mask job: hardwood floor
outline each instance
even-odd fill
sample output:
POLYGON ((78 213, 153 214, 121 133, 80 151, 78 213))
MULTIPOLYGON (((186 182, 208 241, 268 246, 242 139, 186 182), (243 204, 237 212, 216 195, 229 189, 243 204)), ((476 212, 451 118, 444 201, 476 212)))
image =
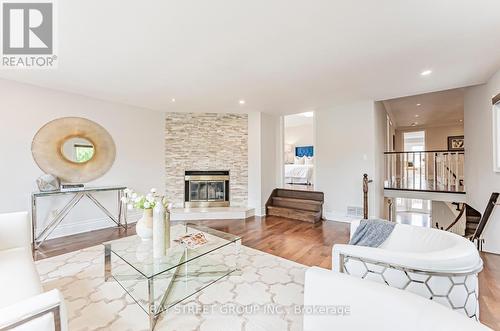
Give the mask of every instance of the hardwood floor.
MULTIPOLYGON (((241 236, 244 245, 309 266, 319 266, 325 268, 331 268, 331 260, 332 248, 333 244, 347 243, 349 238, 349 226, 345 223, 327 221, 313 224, 276 217, 252 217, 245 220, 224 220, 202 221, 196 222, 219 230, 241 236)), ((495 330, 500 330, 500 255, 482 253, 484 268, 479 277, 480 287, 480 318, 482 322, 495 330)), ((103 242, 134 234, 136 229, 132 226, 126 231, 116 228, 110 228, 46 241, 35 255, 37 260, 100 244, 103 242)))

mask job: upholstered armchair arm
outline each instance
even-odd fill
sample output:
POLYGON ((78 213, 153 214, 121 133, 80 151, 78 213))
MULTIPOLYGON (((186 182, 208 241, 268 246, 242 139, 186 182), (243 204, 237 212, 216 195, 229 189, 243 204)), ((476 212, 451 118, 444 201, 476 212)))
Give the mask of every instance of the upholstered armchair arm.
POLYGON ((18 212, 12 213, 0 214, 0 250, 4 250, 14 248, 30 246, 31 242, 31 224, 28 212, 18 212))
POLYGON ((0 309, 0 331, 14 330, 18 327, 23 330, 50 331, 67 331, 67 322, 66 311, 63 298, 60 292, 56 289, 37 295, 4 308, 0 309))
POLYGON ((481 330, 489 330, 487 327, 434 302, 427 300, 412 293, 403 291, 384 285, 337 273, 324 269, 313 267, 306 270, 304 296, 304 331, 329 330, 405 330, 409 331, 424 330, 434 331, 481 330))
POLYGON ((334 245, 333 250, 333 264, 332 269, 338 271, 345 257, 351 257, 360 258, 367 262, 379 262, 397 267, 398 266, 413 270, 442 273, 456 273, 477 272, 482 269, 482 259, 473 259, 465 256, 470 262, 466 270, 461 267, 456 265, 456 260, 448 258, 451 256, 459 257, 461 255, 455 253, 456 247, 452 247, 432 254, 416 252, 397 251, 386 249, 352 245, 334 245))

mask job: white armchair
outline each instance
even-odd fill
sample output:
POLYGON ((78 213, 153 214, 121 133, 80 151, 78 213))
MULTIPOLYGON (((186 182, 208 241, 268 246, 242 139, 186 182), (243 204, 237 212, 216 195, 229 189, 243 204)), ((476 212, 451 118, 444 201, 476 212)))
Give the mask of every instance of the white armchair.
POLYGON ((67 321, 63 297, 57 289, 44 293, 33 261, 31 249, 31 240, 30 221, 27 212, 0 214, 0 331, 8 330, 27 331, 40 331, 67 330, 67 321))
POLYGON ((306 270, 304 296, 304 331, 345 330, 422 331, 456 331, 465 330, 469 331, 490 330, 485 326, 438 304, 411 293, 372 282, 365 281, 348 275, 337 273, 324 269, 313 267, 306 270), (324 312, 328 309, 329 313, 324 312))
MULTIPOLYGON (((401 224, 396 224, 394 230, 382 245, 377 248, 349 245, 334 245, 333 250, 333 270, 386 284, 390 286, 409 291, 442 304, 477 320, 479 316, 478 289, 478 274, 482 269, 482 261, 473 243, 462 237, 452 233, 436 229, 413 226, 401 224)), ((351 236, 355 231, 360 221, 354 221, 351 225, 351 236)))

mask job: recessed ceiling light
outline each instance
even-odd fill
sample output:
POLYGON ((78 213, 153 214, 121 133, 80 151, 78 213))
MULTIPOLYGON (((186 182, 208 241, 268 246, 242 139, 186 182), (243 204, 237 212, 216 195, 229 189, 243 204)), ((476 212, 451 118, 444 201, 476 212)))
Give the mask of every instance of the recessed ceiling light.
POLYGON ((173 98, 172 97, 171 102, 175 102, 176 100, 177 99, 173 98))
POLYGON ((463 119, 460 119, 459 122, 463 122, 463 119))
POLYGON ((422 105, 419 103, 417 103, 416 106, 419 107, 422 105))
POLYGON ((418 118, 419 117, 418 113, 416 116, 415 114, 415 118, 418 118))
POLYGON ((430 75, 432 72, 432 70, 425 70, 421 72, 421 75, 424 76, 430 75))
POLYGON ((239 104, 242 105, 246 104, 245 103, 245 100, 239 100, 239 104))
POLYGON ((310 112, 305 112, 301 114, 305 117, 312 117, 314 116, 314 112, 312 111, 308 111, 310 112))

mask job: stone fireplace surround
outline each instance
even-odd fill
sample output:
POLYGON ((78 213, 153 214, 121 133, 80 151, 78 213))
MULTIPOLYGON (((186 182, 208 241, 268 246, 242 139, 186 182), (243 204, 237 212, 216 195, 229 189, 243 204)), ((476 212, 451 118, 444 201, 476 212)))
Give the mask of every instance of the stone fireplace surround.
POLYGON ((166 169, 166 182, 165 189, 167 197, 178 208, 184 208, 185 188, 185 172, 191 170, 215 170, 223 169, 230 171, 230 191, 229 200, 231 207, 246 207, 248 198, 248 114, 208 113, 165 113, 165 147, 166 169))

